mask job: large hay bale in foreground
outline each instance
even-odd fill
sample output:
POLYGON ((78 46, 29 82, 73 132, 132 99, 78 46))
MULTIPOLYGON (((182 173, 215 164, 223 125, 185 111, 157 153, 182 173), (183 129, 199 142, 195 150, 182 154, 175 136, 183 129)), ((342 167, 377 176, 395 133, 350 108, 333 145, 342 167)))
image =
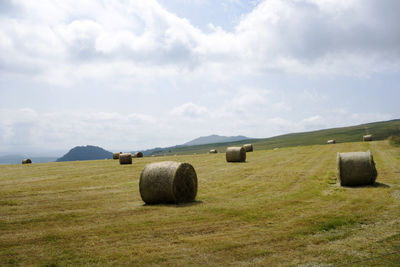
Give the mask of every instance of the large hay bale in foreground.
POLYGON ((377 176, 377 172, 371 151, 365 152, 357 152, 337 153, 337 160, 338 176, 341 186, 351 186, 370 185, 374 183, 377 176))
POLYGON ((226 158, 227 162, 245 162, 246 158, 246 152, 244 147, 228 147, 226 151, 226 158))
POLYGON ((211 153, 218 153, 218 152, 216 149, 212 149, 208 152, 211 153))
POLYGON ((142 158, 143 157, 143 153, 141 152, 135 152, 133 156, 135 158, 142 158))
POLYGON ((115 152, 117 153, 113 153, 113 159, 119 159, 120 154, 122 154, 122 152, 115 152))
POLYGON ((146 165, 141 174, 139 184, 139 188, 142 200, 147 204, 170 203, 185 203, 194 201, 197 193, 197 176, 193 166, 188 163, 182 163, 171 161, 165 161, 163 162, 157 162, 146 165))
POLYGON ((22 164, 31 164, 32 163, 31 159, 27 158, 29 159, 24 159, 22 160, 22 164))
POLYGON ((372 141, 372 135, 365 135, 364 134, 363 139, 364 142, 368 141, 372 141))
POLYGON ((119 160, 120 164, 132 164, 132 154, 130 153, 123 153, 119 155, 119 160))
POLYGON ((328 139, 327 144, 335 144, 336 142, 336 140, 335 140, 331 139, 333 140, 329 140, 328 139))
POLYGON ((244 144, 243 146, 246 152, 252 152, 253 151, 253 147, 252 144, 244 144))

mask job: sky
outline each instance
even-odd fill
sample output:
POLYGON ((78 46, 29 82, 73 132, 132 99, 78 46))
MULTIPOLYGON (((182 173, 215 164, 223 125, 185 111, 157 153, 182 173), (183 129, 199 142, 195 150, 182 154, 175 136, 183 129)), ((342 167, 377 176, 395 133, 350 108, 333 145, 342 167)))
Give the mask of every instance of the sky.
POLYGON ((0 0, 0 154, 14 153, 52 155, 79 145, 97 145, 111 151, 128 151, 181 144, 198 137, 213 134, 230 136, 241 135, 257 138, 269 137, 287 133, 353 125, 400 118, 400 0, 148 0, 144 1, 132 0, 0 0))

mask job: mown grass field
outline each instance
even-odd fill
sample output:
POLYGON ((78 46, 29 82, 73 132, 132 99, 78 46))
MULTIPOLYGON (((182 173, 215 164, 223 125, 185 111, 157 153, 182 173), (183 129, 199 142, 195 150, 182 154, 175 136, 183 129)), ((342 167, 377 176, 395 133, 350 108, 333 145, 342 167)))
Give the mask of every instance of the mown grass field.
POLYGON ((392 146, 386 141, 349 143, 283 148, 276 150, 257 150, 247 154, 247 163, 226 163, 224 154, 204 154, 179 156, 135 158, 132 165, 120 166, 117 161, 111 160, 0 166, 0 266, 16 265, 63 266, 124 266, 128 265, 175 266, 199 265, 304 266, 345 266, 383 266, 400 265, 400 147, 392 146), (148 162, 171 160, 190 162, 195 168, 199 179, 198 202, 190 205, 165 205, 147 206, 141 201, 138 186, 140 172, 148 162), (365 151, 369 149, 373 152, 378 172, 378 183, 374 186, 354 188, 342 188, 336 182, 336 152, 365 151))

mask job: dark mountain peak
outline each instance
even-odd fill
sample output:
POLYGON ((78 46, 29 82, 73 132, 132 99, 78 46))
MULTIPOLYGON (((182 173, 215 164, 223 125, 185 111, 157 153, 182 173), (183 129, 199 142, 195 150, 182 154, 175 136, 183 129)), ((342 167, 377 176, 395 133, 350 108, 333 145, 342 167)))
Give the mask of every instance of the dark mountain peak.
POLYGON ((73 148, 66 154, 60 158, 56 160, 57 162, 66 161, 70 161, 89 160, 95 160, 108 158, 112 158, 112 153, 103 149, 103 148, 97 146, 87 145, 85 146, 78 146, 73 148))
POLYGON ((192 140, 184 144, 184 145, 188 146, 195 145, 199 145, 216 143, 220 143, 233 142, 240 141, 248 139, 252 139, 251 138, 244 136, 240 135, 236 136, 221 136, 214 134, 207 136, 203 136, 192 140))

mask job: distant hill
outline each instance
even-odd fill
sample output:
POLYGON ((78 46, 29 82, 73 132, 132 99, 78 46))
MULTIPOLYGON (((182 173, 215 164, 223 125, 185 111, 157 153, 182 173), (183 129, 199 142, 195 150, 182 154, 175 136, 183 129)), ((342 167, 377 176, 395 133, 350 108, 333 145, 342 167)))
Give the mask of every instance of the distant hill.
POLYGON ((86 146, 78 146, 73 148, 66 154, 60 158, 56 160, 57 162, 68 161, 93 160, 96 160, 108 158, 111 159, 112 157, 112 152, 107 151, 100 147, 88 145, 86 146))
POLYGON ((248 137, 239 135, 240 136, 228 136, 230 137, 224 136, 214 135, 210 135, 208 136, 203 136, 195 139, 183 144, 183 145, 187 146, 198 145, 208 144, 223 143, 240 141, 249 139, 253 139, 248 137))
POLYGON ((183 145, 171 147, 153 149, 144 151, 144 155, 160 155, 206 153, 211 149, 216 149, 220 152, 225 152, 226 147, 233 146, 242 145, 246 143, 252 143, 255 150, 279 148, 279 147, 300 146, 304 146, 321 144, 325 144, 328 139, 335 139, 337 143, 362 141, 362 136, 366 134, 373 134, 373 140, 383 140, 393 135, 400 135, 400 119, 396 120, 377 122, 346 127, 326 129, 322 130, 307 132, 294 133, 277 136, 269 138, 255 139, 249 139, 238 141, 223 143, 219 143, 196 145, 183 145))
MULTIPOLYGON (((154 148, 141 151, 145 156, 172 154, 178 153, 182 154, 181 150, 182 151, 193 146, 212 144, 217 143, 221 143, 221 144, 225 143, 241 141, 252 139, 245 136, 238 135, 240 136, 229 136, 231 137, 215 135, 211 135, 209 136, 205 136, 194 139, 181 145, 177 145, 163 148, 159 147, 154 148)), ((133 151, 130 153, 134 153, 138 151, 133 151)))

